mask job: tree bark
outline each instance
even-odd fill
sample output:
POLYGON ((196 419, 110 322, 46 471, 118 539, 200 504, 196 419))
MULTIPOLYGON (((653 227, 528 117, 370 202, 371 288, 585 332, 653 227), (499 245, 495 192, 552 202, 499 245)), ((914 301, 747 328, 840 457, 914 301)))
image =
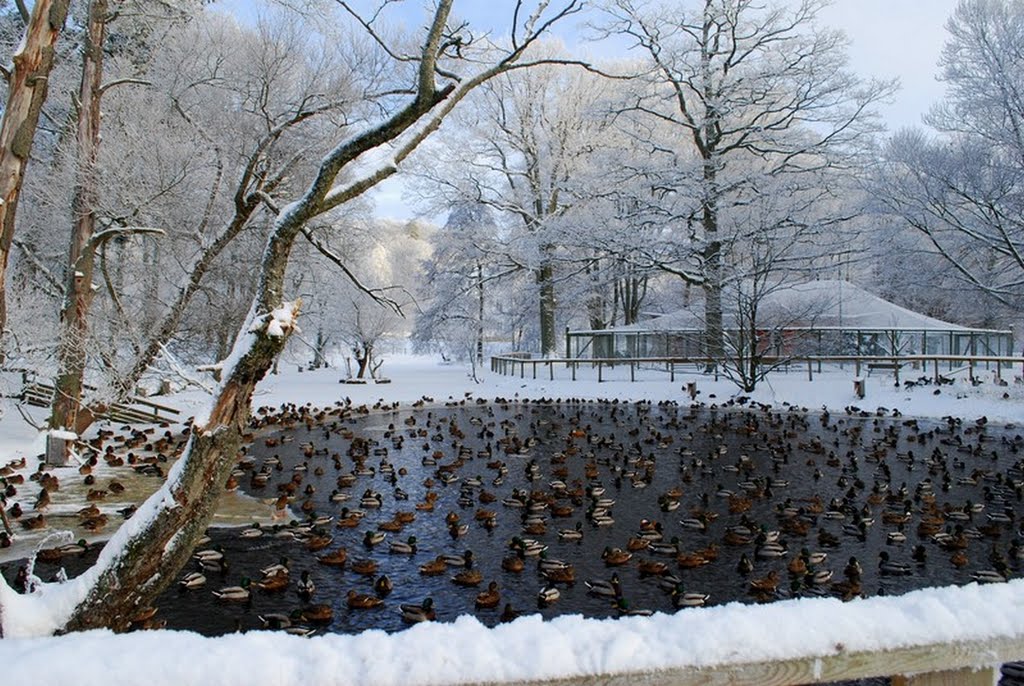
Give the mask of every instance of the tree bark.
POLYGON ((25 31, 22 47, 13 55, 13 68, 8 85, 8 96, 0 128, 0 227, 0 363, 7 357, 3 343, 7 320, 6 289, 6 270, 15 229, 16 211, 41 110, 47 96, 49 75, 53 65, 54 46, 66 20, 70 0, 36 0, 25 31))
POLYGON ((537 280, 539 287, 540 352, 542 357, 551 357, 557 354, 556 320, 556 300, 554 280, 554 269, 550 258, 551 246, 545 246, 543 250, 545 259, 537 271, 537 280))
POLYGON ((93 296, 93 275, 95 259, 95 248, 92 241, 96 226, 96 211, 98 203, 98 183, 96 172, 100 141, 100 105, 102 89, 104 49, 109 0, 91 0, 89 7, 88 22, 83 55, 76 138, 77 170, 72 202, 73 225, 69 253, 65 295, 61 316, 61 332, 58 353, 58 373, 54 383, 55 391, 51 410, 50 427, 78 432, 80 428, 77 418, 82 399, 82 388, 87 356, 88 318, 93 296))

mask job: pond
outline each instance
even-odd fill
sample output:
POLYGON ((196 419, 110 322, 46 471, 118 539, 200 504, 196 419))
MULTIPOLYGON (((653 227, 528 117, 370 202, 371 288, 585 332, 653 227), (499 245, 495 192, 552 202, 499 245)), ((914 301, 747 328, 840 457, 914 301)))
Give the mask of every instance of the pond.
MULTIPOLYGON (((715 409, 606 402, 496 402, 358 413, 294 411, 288 429, 258 435, 235 475, 241 489, 259 498, 288 500, 289 511, 320 524, 285 523, 253 529, 211 529, 204 548, 227 561, 221 572, 208 563, 205 586, 185 591, 174 585, 158 601, 160 619, 170 627, 213 635, 265 626, 262 618, 275 613, 328 633, 408 627, 399 606, 431 598, 439 622, 470 613, 492 626, 505 612, 611 617, 625 612, 672 611, 685 604, 769 601, 794 596, 899 594, 916 588, 1020 576, 1024 554, 1018 546, 1024 479, 1024 439, 1013 426, 991 426, 982 420, 911 420, 883 411, 833 415, 745 406, 715 409), (349 591, 376 598, 375 583, 385 574, 394 587, 374 609, 349 608, 349 591), (439 556, 464 557, 469 550, 473 561, 465 586, 452 580, 466 568, 441 563, 436 577, 420 571, 439 556), (247 602, 219 600, 212 591, 239 584, 245 576, 253 582, 247 602), (286 557, 289 574, 258 589, 262 570, 286 557), (492 608, 477 607, 477 598, 494 581, 500 598, 492 608), (342 548, 348 553, 345 566, 329 566, 317 560, 342 548), (299 598, 298 581, 305 570, 316 587, 311 598, 299 598), (307 611, 323 604, 331 616, 316 624, 307 611), (542 603, 538 595, 551 586, 559 599, 542 603), (364 542, 368 533, 386 536, 373 546, 364 542), (415 536, 414 552, 390 544, 407 542, 415 536), (357 562, 376 569, 359 574, 357 562), (848 567, 855 556, 862 572, 848 567)), ((88 561, 65 557, 61 562, 72 575, 88 561)), ((40 561, 36 572, 46 579, 57 567, 40 561)))

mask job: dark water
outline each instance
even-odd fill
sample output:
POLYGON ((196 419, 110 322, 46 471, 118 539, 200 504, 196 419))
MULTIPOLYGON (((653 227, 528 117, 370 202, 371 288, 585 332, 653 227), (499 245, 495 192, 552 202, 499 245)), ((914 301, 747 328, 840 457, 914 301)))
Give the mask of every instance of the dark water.
MULTIPOLYGON (((764 601, 800 595, 837 593, 848 558, 856 556, 863 568, 862 595, 898 594, 926 586, 969 583, 972 573, 1002 565, 1008 576, 1020 576, 1022 563, 1011 553, 1011 541, 1019 535, 1022 488, 1021 440, 1015 427, 920 421, 917 427, 901 418, 768 412, 760 410, 696 410, 669 405, 496 403, 332 418, 311 429, 300 423, 284 435, 293 440, 268 448, 261 439, 248 450, 255 466, 239 478, 243 489, 251 489, 250 474, 276 454, 282 469, 271 468, 267 486, 250 492, 257 497, 277 497, 279 485, 292 481, 295 465, 307 464, 291 506, 296 512, 306 499, 317 515, 339 516, 343 507, 360 508, 360 497, 368 488, 382 494, 382 508, 368 509, 358 528, 322 527, 334 540, 320 555, 345 546, 350 564, 344 569, 319 565, 304 542, 273 537, 242 539, 238 530, 211 530, 209 547, 221 545, 230 568, 223 577, 209 572, 206 588, 184 592, 171 587, 157 603, 167 626, 213 635, 261 625, 258 614, 289 613, 304 606, 294 589, 301 570, 309 570, 317 588, 313 602, 332 605, 335 619, 321 630, 346 634, 372 628, 394 631, 405 627, 398 604, 433 598, 440 622, 471 612, 487 625, 497 624, 503 605, 551 617, 568 612, 603 618, 619 614, 610 599, 589 596, 584 579, 607 579, 616 571, 629 608, 673 612, 673 602, 654 577, 639 574, 639 560, 659 560, 683 580, 686 590, 710 594, 709 604, 764 601), (546 555, 575 565, 576 584, 558 584, 561 600, 540 608, 536 596, 544 584, 533 556, 519 575, 501 570, 512 538, 523 534, 523 510, 501 504, 516 488, 548 493, 556 505, 572 506, 570 517, 556 518, 544 510, 547 533, 530 536, 547 545, 546 555), (727 545, 726 529, 744 523, 779 530, 783 506, 813 509, 811 499, 820 499, 827 511, 830 499, 847 497, 843 520, 806 511, 797 518, 810 524, 806 535, 791 529, 780 534, 788 553, 778 558, 759 559, 756 544, 727 545), (601 558, 605 547, 625 547, 644 519, 659 521, 666 542, 677 536, 681 552, 718 547, 718 559, 698 568, 681 569, 674 556, 637 551, 628 564, 610 569, 601 558), (953 565, 951 552, 917 530, 930 496, 921 483, 930 482, 937 508, 964 510, 968 503, 985 504, 984 512, 947 516, 942 528, 956 535, 958 525, 968 534, 964 566, 953 565), (292 582, 284 592, 255 591, 247 605, 217 602, 211 591, 247 578, 260 580, 259 569, 288 556, 292 582), (457 569, 435 578, 419 575, 418 566, 440 554, 461 554, 470 549, 484 580, 478 588, 460 588, 449 579, 457 569), (372 593, 372 578, 350 571, 353 559, 373 558, 395 586, 381 608, 351 611, 346 605, 346 592, 372 593), (614 525, 597 527, 587 518, 588 497, 557 497, 550 484, 560 471, 569 490, 604 485, 614 525), (833 571, 832 583, 792 588, 787 564, 804 548, 829 554, 814 571, 833 571), (415 521, 371 549, 362 544, 363 536, 401 511, 415 513, 415 521), (883 511, 902 512, 904 499, 912 502, 905 543, 887 543, 887 534, 901 527, 881 521, 883 511), (492 580, 497 582, 502 600, 496 609, 476 610, 475 597, 492 580), (773 572, 781 579, 775 595, 754 597, 749 582, 773 572), (906 576, 880 574, 877 557, 883 550, 911 569, 906 576), (389 554, 388 542, 416 535, 419 551, 412 556, 389 554), (717 514, 701 532, 681 525, 694 508, 717 514), (731 513, 723 489, 752 495, 748 511, 731 513), (338 490, 337 477, 353 471, 359 460, 376 473, 358 476, 353 485, 338 490), (678 510, 663 513, 658 498, 675 487, 682 491, 678 510), (456 540, 449 535, 444 516, 456 512, 469 531, 456 540), (574 526, 582 522, 583 541, 561 541, 556 531, 574 526), (451 471, 458 479, 446 485, 438 477, 438 466, 453 465, 461 453, 461 463, 451 471), (430 490, 438 495, 433 513, 414 510, 430 490), (491 531, 473 517, 480 508, 496 512, 491 531), (876 520, 860 535, 850 527, 859 514, 876 520), (744 554, 755 564, 751 574, 739 574, 736 566, 744 554), (989 522, 988 513, 1010 513, 1012 523, 989 522), (508 472, 497 486, 494 461, 502 461, 508 472), (329 500, 335 489, 353 496, 343 504, 329 500), (923 545, 927 561, 915 563, 910 552, 923 545), (383 462, 397 470, 394 483, 381 469, 383 462), (497 502, 480 504, 481 490, 495 495, 497 502), (422 459, 437 453, 437 465, 423 466, 422 459), (306 457, 301 446, 311 441, 315 454, 306 457), (396 499, 396 487, 408 493, 408 500, 396 499), (530 463, 536 464, 534 480, 526 476, 530 463), (483 486, 465 486, 475 476, 483 486), (905 484, 906 496, 894 495, 905 484)), ((39 563, 38 572, 44 578, 56 568, 39 563)), ((64 560, 70 574, 83 562, 64 560)))

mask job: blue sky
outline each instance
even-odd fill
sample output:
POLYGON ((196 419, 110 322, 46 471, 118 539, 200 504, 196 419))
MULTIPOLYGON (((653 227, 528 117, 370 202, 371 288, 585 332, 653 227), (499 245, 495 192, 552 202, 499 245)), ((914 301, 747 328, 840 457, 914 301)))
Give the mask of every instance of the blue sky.
MULTIPOLYGON (((891 130, 920 124, 922 115, 943 97, 943 85, 936 80, 937 64, 946 35, 944 26, 959 0, 835 0, 819 17, 823 24, 844 30, 850 40, 849 54, 853 70, 863 76, 900 79, 902 88, 891 103, 879 109, 891 130)), ((478 26, 490 26, 509 14, 514 0, 457 0, 454 13, 478 26)), ((400 201, 400 183, 391 182, 376 196, 382 214, 404 218, 408 215, 400 201)), ((425 0, 407 0, 392 9, 390 15, 400 21, 402 17, 414 24, 423 21, 425 0)), ((217 5, 244 18, 253 17, 259 0, 218 0, 217 5)), ((378 3, 370 0, 354 0, 355 5, 370 8, 378 3)), ((680 0, 680 7, 690 6, 692 1, 680 0)))

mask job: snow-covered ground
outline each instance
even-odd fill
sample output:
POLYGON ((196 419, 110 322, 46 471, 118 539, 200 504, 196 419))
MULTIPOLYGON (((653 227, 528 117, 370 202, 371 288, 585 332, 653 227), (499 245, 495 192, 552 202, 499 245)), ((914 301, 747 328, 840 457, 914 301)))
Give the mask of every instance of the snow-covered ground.
MULTIPOLYGON (((597 620, 571 616, 545 622, 528 616, 492 630, 468 616, 453 623, 420 625, 395 635, 373 630, 356 636, 324 636, 306 640, 265 631, 210 639, 185 632, 149 632, 119 636, 100 631, 54 638, 19 638, 0 641, 0 662, 10 683, 149 684, 154 686, 211 681, 220 684, 412 684, 502 681, 637 671, 833 654, 840 643, 849 652, 938 642, 1024 635, 1024 580, 983 587, 928 589, 897 598, 875 598, 844 603, 831 599, 802 599, 757 606, 735 604, 644 618, 597 620)), ((575 383, 560 369, 555 380, 488 375, 476 384, 462 367, 441 365, 427 358, 395 357, 383 366, 391 384, 340 385, 338 370, 311 372, 284 371, 261 384, 254 405, 278 405, 285 402, 329 405, 346 396, 357 403, 412 402, 427 396, 438 402, 468 398, 603 398, 689 402, 682 389, 686 381, 697 381, 702 403, 724 403, 737 392, 732 383, 695 374, 678 375, 673 383, 662 372, 645 372, 632 384, 627 369, 611 372, 611 380, 599 384, 587 369, 575 383)), ((852 369, 825 371, 808 382, 806 370, 774 374, 751 398, 757 402, 839 410, 854 405, 873 411, 880 406, 910 416, 956 416, 1008 424, 1024 421, 1024 386, 1004 369, 1008 385, 995 384, 991 372, 978 372, 985 382, 974 386, 959 374, 954 385, 896 388, 890 375, 867 376, 867 397, 860 401, 853 394, 852 369)), ((35 432, 11 411, 0 422, 0 462, 25 455, 31 469, 41 447, 35 432)), ((163 400, 187 413, 201 412, 206 399, 191 391, 163 400)), ((32 625, 31 618, 11 617, 11 607, 4 626, 32 625)))

